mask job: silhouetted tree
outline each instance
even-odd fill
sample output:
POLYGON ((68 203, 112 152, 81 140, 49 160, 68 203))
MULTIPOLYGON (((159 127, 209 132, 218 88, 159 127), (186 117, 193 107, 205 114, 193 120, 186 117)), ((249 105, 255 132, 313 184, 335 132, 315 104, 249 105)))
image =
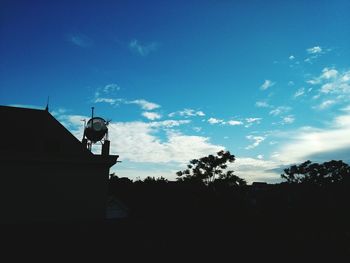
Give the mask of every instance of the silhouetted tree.
POLYGON ((284 174, 280 175, 283 179, 287 180, 287 183, 307 183, 321 186, 346 180, 349 180, 350 176, 350 169, 349 165, 340 160, 338 161, 333 160, 319 164, 320 163, 313 163, 309 160, 299 165, 294 165, 289 168, 284 169, 284 174))
POLYGON ((218 178, 213 182, 219 183, 223 183, 231 187, 237 187, 244 186, 247 184, 246 181, 242 178, 241 178, 236 175, 234 175, 232 170, 230 170, 223 174, 220 174, 218 178))
POLYGON ((157 178, 149 176, 148 176, 142 181, 145 183, 166 183, 169 181, 166 178, 162 177, 163 176, 157 178))
POLYGON ((217 155, 209 155, 205 157, 198 159, 194 159, 189 162, 191 163, 187 165, 187 169, 176 173, 179 176, 178 181, 184 181, 188 180, 193 181, 199 181, 204 182, 207 186, 216 180, 224 181, 232 184, 241 185, 246 185, 245 180, 238 177, 239 176, 234 175, 232 170, 226 170, 228 163, 233 163, 235 160, 235 156, 228 151, 222 151, 217 152, 217 155))

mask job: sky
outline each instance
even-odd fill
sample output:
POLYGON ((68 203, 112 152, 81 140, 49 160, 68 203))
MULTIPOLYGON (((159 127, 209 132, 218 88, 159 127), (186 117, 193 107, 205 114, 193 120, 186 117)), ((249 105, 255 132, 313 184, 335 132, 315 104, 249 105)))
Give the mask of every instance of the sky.
MULTIPOLYGON (((45 108, 48 96, 50 112, 57 119, 81 141, 83 130, 83 119, 88 120, 91 115, 91 107, 95 107, 95 115, 110 120, 109 133, 112 154, 118 154, 120 162, 110 169, 118 175, 140 180, 150 175, 174 180, 176 171, 185 169, 189 160, 213 154, 223 149, 235 154, 236 160, 230 167, 239 176, 249 181, 279 182, 283 168, 308 160, 321 162, 333 159, 350 162, 350 15, 350 0, 317 1, 252 1, 209 0, 193 1, 76 1, 0 0, 0 104, 24 107, 45 108)), ((99 152, 99 145, 94 145, 94 151, 99 152)))

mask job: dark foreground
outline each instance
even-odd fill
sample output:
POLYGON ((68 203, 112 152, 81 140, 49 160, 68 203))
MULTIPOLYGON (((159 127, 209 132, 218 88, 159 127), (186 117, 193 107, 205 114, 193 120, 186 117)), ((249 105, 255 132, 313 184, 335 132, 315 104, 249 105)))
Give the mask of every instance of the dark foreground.
POLYGON ((211 189, 178 184, 174 185, 173 184, 145 184, 115 185, 111 193, 129 207, 129 216, 125 219, 96 222, 29 223, 0 225, 1 237, 1 254, 4 258, 15 259, 23 258, 29 261, 41 259, 47 261, 57 260, 66 262, 71 260, 99 262, 110 260, 117 261, 122 258, 159 259, 166 262, 172 260, 182 261, 191 258, 197 261, 204 259, 216 262, 221 257, 233 262, 237 259, 256 259, 264 261, 274 258, 283 261, 289 259, 304 260, 350 258, 350 193, 347 185, 322 189, 309 187, 275 186, 266 186, 262 189, 254 189, 248 188, 236 190, 221 188, 211 189))
POLYGON ((185 259, 190 256, 199 259, 231 258, 232 259, 245 258, 249 259, 257 257, 265 260, 277 257, 295 258, 306 257, 311 259, 328 257, 333 259, 349 255, 349 236, 345 231, 313 229, 308 230, 292 228, 285 230, 282 225, 277 223, 272 229, 273 225, 262 222, 242 222, 238 225, 230 225, 227 221, 215 226, 215 222, 209 221, 204 224, 189 221, 187 225, 162 222, 140 222, 129 220, 99 223, 94 222, 7 225, 1 227, 1 248, 2 256, 8 254, 10 259, 18 259, 35 260, 39 259, 51 261, 52 259, 73 260, 91 259, 95 262, 110 259, 147 257, 165 259, 185 259))

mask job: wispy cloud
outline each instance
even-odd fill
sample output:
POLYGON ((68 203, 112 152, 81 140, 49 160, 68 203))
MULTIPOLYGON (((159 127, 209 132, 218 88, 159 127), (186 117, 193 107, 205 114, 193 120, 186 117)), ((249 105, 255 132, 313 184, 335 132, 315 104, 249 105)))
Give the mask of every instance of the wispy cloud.
POLYGON ((245 137, 247 138, 247 139, 253 142, 252 144, 248 145, 245 149, 249 150, 255 148, 260 145, 260 143, 264 141, 266 137, 261 136, 257 136, 249 135, 245 137))
POLYGON ((255 123, 253 122, 257 123, 261 123, 259 122, 263 119, 262 118, 258 118, 254 117, 256 118, 249 117, 251 118, 247 118, 245 119, 247 123, 255 123))
POLYGON ((294 122, 295 121, 295 117, 293 115, 289 115, 282 118, 282 124, 290 124, 294 122))
POLYGON ((319 46, 315 46, 307 49, 306 50, 307 54, 310 56, 303 60, 306 62, 312 64, 314 60, 315 60, 322 55, 332 50, 330 48, 326 49, 319 46))
POLYGON ((266 101, 258 101, 255 103, 256 107, 265 108, 269 108, 273 106, 269 105, 266 101))
POLYGON ((350 70, 338 70, 334 68, 329 68, 324 68, 319 76, 307 80, 307 83, 317 86, 319 88, 317 94, 313 96, 314 99, 323 98, 324 100, 322 103, 317 105, 312 108, 317 109, 325 109, 334 104, 342 102, 347 102, 350 100, 349 96, 350 92, 350 70))
POLYGON ((289 112, 291 109, 291 107, 287 106, 279 106, 269 112, 270 115, 277 116, 282 114, 285 113, 289 112))
POLYGON ((322 52, 322 48, 319 46, 316 46, 309 48, 305 51, 307 51, 307 53, 312 54, 317 54, 322 52))
POLYGON ((119 91, 120 89, 120 88, 117 84, 113 83, 109 84, 108 84, 103 87, 103 92, 107 94, 115 91, 119 91))
POLYGON ((116 105, 123 102, 125 100, 118 98, 114 98, 115 96, 115 92, 120 90, 120 88, 117 84, 113 83, 111 83, 97 89, 94 95, 94 103, 107 103, 111 105, 116 105))
POLYGON ((245 127, 248 128, 255 124, 260 124, 260 123, 262 119, 263 118, 251 117, 250 118, 246 118, 245 120, 246 122, 245 127))
POLYGON ((295 58, 295 56, 294 55, 290 55, 289 58, 289 60, 294 60, 295 58))
POLYGON ((155 103, 147 101, 148 100, 141 99, 137 99, 139 100, 125 101, 125 104, 135 104, 139 106, 144 110, 153 110, 161 107, 161 106, 155 103))
POLYGON ((130 40, 129 46, 130 50, 142 56, 146 56, 152 52, 156 51, 159 47, 159 43, 158 42, 154 42, 142 44, 137 40, 135 39, 131 41, 130 40))
POLYGON ((284 137, 287 139, 286 143, 282 143, 278 151, 278 155, 274 156, 275 159, 287 164, 301 162, 311 158, 311 159, 316 158, 324 161, 328 158, 335 158, 336 154, 334 153, 343 154, 343 155, 336 156, 340 159, 344 158, 349 160, 350 142, 349 136, 350 132, 350 115, 348 114, 339 115, 332 120, 328 127, 323 129, 310 127, 303 127, 293 132, 288 132, 280 135, 280 137, 284 137))
POLYGON ((260 87, 260 89, 265 90, 275 85, 275 82, 273 82, 270 80, 265 80, 264 82, 260 87))
POLYGON ((294 97, 295 98, 299 97, 305 94, 305 90, 303 87, 299 89, 295 92, 294 97))
POLYGON ((224 123, 224 120, 211 117, 211 119, 210 117, 207 121, 211 124, 220 124, 224 123))
POLYGON ((230 120, 226 122, 228 125, 232 126, 236 126, 243 125, 243 122, 241 121, 234 120, 230 120))
POLYGON ((142 115, 143 116, 148 119, 151 120, 156 120, 161 118, 161 115, 159 113, 153 112, 143 112, 142 115))
POLYGON ((104 97, 98 97, 96 98, 95 98, 94 102, 97 103, 106 103, 112 105, 117 105, 121 102, 123 102, 123 100, 121 99, 106 98, 104 97))
POLYGON ((191 117, 198 116, 202 117, 206 115, 205 114, 203 111, 197 111, 193 109, 188 109, 188 108, 181 110, 182 111, 173 112, 167 115, 170 117, 178 116, 185 117, 191 117))
POLYGON ((68 41, 77 46, 84 48, 91 47, 93 44, 93 40, 88 37, 82 34, 73 34, 68 36, 68 41))
POLYGON ((336 101, 334 100, 326 100, 324 101, 320 104, 316 106, 312 107, 315 109, 322 110, 324 110, 330 107, 335 104, 336 104, 336 101))
POLYGON ((243 120, 232 119, 228 120, 220 119, 212 117, 208 119, 207 118, 207 122, 212 125, 216 125, 217 124, 221 125, 236 126, 240 126, 245 125, 243 126, 247 128, 255 124, 259 124, 262 119, 263 118, 247 118, 243 120))

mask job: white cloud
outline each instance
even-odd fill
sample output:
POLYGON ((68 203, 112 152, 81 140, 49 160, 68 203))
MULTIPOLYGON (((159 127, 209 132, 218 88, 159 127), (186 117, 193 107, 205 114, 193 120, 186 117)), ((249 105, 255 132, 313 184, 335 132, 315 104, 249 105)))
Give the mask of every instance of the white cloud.
POLYGON ((162 116, 158 113, 154 112, 143 112, 142 115, 143 116, 148 119, 150 120, 154 120, 162 118, 160 117, 162 116))
POLYGON ((254 142, 252 144, 247 146, 245 149, 250 150, 248 149, 252 149, 258 146, 259 146, 260 143, 264 141, 266 137, 261 136, 257 136, 249 135, 245 137, 249 140, 254 142))
POLYGON ((177 127, 182 125, 187 124, 191 122, 190 120, 163 120, 165 121, 160 121, 148 123, 149 126, 153 128, 170 128, 177 127))
POLYGON ((263 108, 267 108, 271 107, 267 102, 263 101, 257 101, 255 105, 258 107, 263 108))
POLYGON ((167 163, 174 162, 181 163, 185 163, 194 158, 198 158, 218 151, 225 148, 224 147, 211 144, 207 137, 185 135, 178 132, 168 132, 164 141, 162 141, 154 135, 154 127, 140 122, 135 122, 131 123, 113 123, 110 127, 111 148, 117 151, 116 153, 120 155, 122 159, 126 159, 133 162, 167 163))
POLYGON ((320 78, 324 81, 320 81, 322 84, 320 91, 321 93, 328 94, 349 94, 350 92, 350 70, 345 72, 341 73, 335 70, 328 70, 324 72, 323 72, 320 78))
POLYGON ((269 112, 270 115, 277 116, 290 111, 291 109, 291 107, 287 106, 280 106, 278 107, 277 107, 269 112))
POLYGON ((294 60, 295 58, 295 56, 291 55, 289 56, 289 60, 294 60))
POLYGON ((120 88, 117 84, 113 83, 109 84, 108 84, 104 86, 102 90, 103 90, 103 92, 107 94, 112 92, 120 90, 120 88))
POLYGON ((256 157, 260 160, 264 158, 264 156, 260 154, 256 157))
POLYGON ((212 117, 207 120, 210 124, 216 124, 223 123, 225 122, 221 119, 217 119, 212 117))
POLYGON ((338 71, 335 69, 324 68, 322 71, 322 75, 320 77, 321 79, 325 79, 325 80, 334 78, 338 76, 338 71))
POLYGON ((122 101, 123 100, 110 98, 99 97, 97 98, 96 98, 94 102, 97 103, 107 103, 111 105, 115 105, 122 101))
MULTIPOLYGON (((185 164, 193 158, 199 158, 219 151, 226 148, 219 145, 213 145, 208 137, 196 136, 189 136, 173 130, 168 129, 190 123, 190 120, 165 120, 163 121, 157 121, 148 123, 144 122, 111 122, 108 127, 109 131, 109 138, 111 142, 111 154, 116 154, 120 155, 120 160, 125 160, 136 163, 151 163, 155 164, 164 163, 172 163, 185 164), (166 134, 164 140, 156 136, 158 130, 163 130, 166 134)), ((83 120, 89 117, 77 115, 62 115, 58 118, 80 141, 83 134, 83 120)), ((97 148, 97 144, 93 147, 97 148)))
POLYGON ((289 115, 285 117, 283 117, 283 119, 282 123, 285 124, 290 124, 294 122, 295 121, 295 117, 293 115, 289 115))
POLYGON ((179 116, 186 117, 200 116, 201 117, 205 116, 205 113, 202 111, 197 111, 193 109, 189 109, 187 108, 181 111, 173 112, 168 115, 169 117, 173 117, 177 115, 179 116))
POLYGON ((294 97, 295 98, 296 98, 305 94, 305 90, 303 87, 299 89, 295 92, 294 97))
POLYGON ((262 155, 258 155, 257 159, 253 158, 245 157, 241 158, 237 157, 235 162, 231 165, 230 165, 237 175, 245 179, 249 183, 256 181, 269 182, 274 183, 282 181, 280 177, 280 173, 276 171, 279 167, 279 163, 271 160, 264 160, 262 155))
POLYGON ((311 127, 303 127, 294 132, 287 133, 280 135, 288 140, 286 143, 281 144, 279 151, 279 155, 274 157, 274 159, 286 164, 302 162, 314 156, 325 156, 330 153, 339 151, 343 149, 350 149, 350 114, 345 115, 340 115, 334 118, 331 124, 326 128, 322 129, 318 129, 311 127))
POLYGON ((350 112, 350 105, 349 105, 345 107, 340 110, 347 112, 350 112))
POLYGON ((130 50, 131 50, 142 56, 146 56, 152 52, 156 51, 158 49, 159 45, 159 43, 155 42, 153 42, 145 44, 141 44, 138 40, 134 39, 135 40, 130 41, 129 46, 130 50))
POLYGON ((233 126, 243 125, 243 123, 244 122, 235 120, 234 120, 227 121, 227 124, 233 126))
POLYGON ((315 109, 322 110, 326 109, 335 104, 336 104, 336 101, 334 100, 326 100, 324 101, 320 104, 316 106, 312 107, 315 109))
POLYGON ((107 103, 113 105, 117 105, 115 104, 121 103, 125 101, 124 99, 117 98, 113 98, 113 96, 111 96, 114 92, 120 90, 120 88, 117 84, 113 83, 111 83, 97 89, 94 95, 94 103, 107 103))
POLYGON ((260 123, 262 119, 263 118, 255 118, 249 117, 251 118, 247 118, 245 119, 246 123, 245 127, 248 128, 252 126, 254 124, 260 124, 260 123))
POLYGON ((153 110, 161 107, 159 106, 161 105, 155 104, 157 103, 150 102, 146 100, 142 99, 138 99, 138 100, 129 101, 125 101, 125 104, 134 104, 139 105, 142 109, 147 110, 153 110))
POLYGON ((275 86, 275 82, 273 82, 270 80, 265 80, 264 83, 259 87, 263 90, 265 90, 273 86, 274 84, 275 86))
POLYGON ((256 122, 257 123, 261 123, 259 122, 263 119, 261 118, 246 118, 246 122, 251 123, 256 122))
POLYGON ((319 46, 315 46, 311 48, 306 49, 308 50, 306 51, 310 54, 317 54, 322 52, 322 48, 319 46))

